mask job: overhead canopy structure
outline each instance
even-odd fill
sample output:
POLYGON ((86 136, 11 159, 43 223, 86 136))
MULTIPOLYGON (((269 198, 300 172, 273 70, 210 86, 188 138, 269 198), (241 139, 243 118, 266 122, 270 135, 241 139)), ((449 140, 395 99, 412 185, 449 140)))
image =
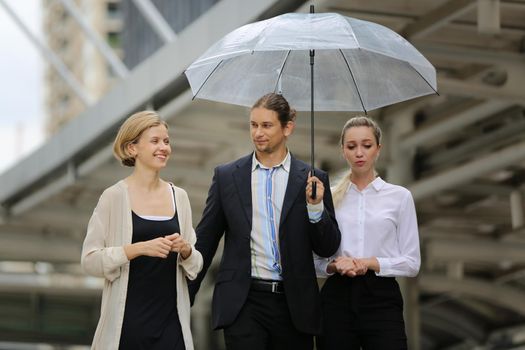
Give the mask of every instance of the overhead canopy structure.
MULTIPOLYGON (((347 1, 328 0, 316 2, 316 12, 334 12, 378 23, 393 29, 404 36, 437 67, 439 96, 427 97, 372 112, 385 131, 385 143, 378 170, 387 180, 408 186, 416 201, 420 231, 423 266, 417 283, 408 282, 416 297, 406 299, 410 335, 418 331, 421 349, 471 349, 477 346, 494 347, 504 343, 516 347, 525 340, 525 235, 524 216, 525 152, 525 90, 522 83, 525 76, 525 1, 483 0, 395 0, 385 1, 367 0, 347 1), (420 323, 413 324, 414 313, 419 315, 420 323)), ((259 1, 221 0, 178 35, 166 34, 164 46, 118 81, 108 93, 73 120, 31 155, 0 175, 0 201, 2 208, 0 233, 0 339, 11 341, 88 344, 97 319, 101 281, 82 275, 79 266, 79 256, 87 222, 102 190, 130 172, 111 157, 111 144, 117 127, 130 113, 147 107, 157 109, 168 120, 174 145, 172 163, 163 175, 188 191, 193 208, 195 225, 200 218, 214 166, 249 152, 250 147, 246 109, 203 101, 191 101, 191 93, 182 72, 196 58, 224 34, 246 23, 293 10, 307 12, 308 3, 301 1, 259 1)), ((337 151, 340 130, 349 115, 345 113, 319 113, 317 117, 316 154, 320 166, 329 171, 333 182, 346 166, 337 151)), ((309 118, 300 114, 289 148, 300 158, 308 159, 309 118)), ((204 350, 214 343, 206 324, 195 321, 195 328, 204 350)), ((196 321, 207 317, 206 301, 211 290, 205 289, 194 311, 196 321)))

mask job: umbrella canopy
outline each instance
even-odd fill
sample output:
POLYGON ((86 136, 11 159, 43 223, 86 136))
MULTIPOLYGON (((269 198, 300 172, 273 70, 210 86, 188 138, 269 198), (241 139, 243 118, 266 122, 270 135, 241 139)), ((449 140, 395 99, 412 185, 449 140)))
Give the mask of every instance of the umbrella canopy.
POLYGON ((194 96, 199 98, 245 106, 250 106, 260 97, 269 92, 282 93, 296 110, 311 110, 311 100, 310 50, 315 50, 314 94, 315 110, 332 111, 367 111, 421 96, 437 93, 435 68, 409 42, 393 31, 381 25, 344 16, 334 13, 312 13, 308 14, 291 13, 243 26, 233 31, 212 46, 185 71, 194 96))

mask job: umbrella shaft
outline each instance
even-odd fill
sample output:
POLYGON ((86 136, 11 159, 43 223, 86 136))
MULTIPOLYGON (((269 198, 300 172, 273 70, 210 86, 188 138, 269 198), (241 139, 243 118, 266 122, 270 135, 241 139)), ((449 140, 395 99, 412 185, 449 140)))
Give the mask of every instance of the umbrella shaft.
POLYGON ((310 50, 310 54, 311 86, 311 159, 312 175, 313 177, 314 163, 314 58, 315 54, 314 50, 310 50))
MULTIPOLYGON (((311 176, 315 176, 314 169, 314 64, 315 50, 310 50, 310 55, 311 77, 311 176)), ((312 194, 311 198, 314 199, 316 198, 316 182, 312 182, 312 194)), ((314 6, 313 3, 310 7, 310 13, 315 13, 314 6)))
MULTIPOLYGON (((314 66, 315 50, 310 50, 310 56, 311 78, 311 176, 315 176, 314 169, 314 66)), ((316 199, 316 182, 312 182, 312 199, 316 199)))

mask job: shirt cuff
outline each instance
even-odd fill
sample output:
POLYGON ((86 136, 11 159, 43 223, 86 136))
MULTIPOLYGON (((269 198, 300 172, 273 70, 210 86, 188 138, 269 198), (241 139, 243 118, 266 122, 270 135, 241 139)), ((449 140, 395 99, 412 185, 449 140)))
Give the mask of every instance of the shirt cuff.
POLYGON ((317 277, 320 278, 326 278, 331 276, 335 273, 330 273, 326 270, 328 270, 328 265, 332 262, 332 258, 322 258, 316 261, 317 277))
POLYGON ((307 203, 307 208, 308 212, 309 220, 312 223, 316 223, 320 221, 321 220, 324 209, 324 204, 321 200, 321 202, 317 204, 313 204, 307 203))
POLYGON ((378 261, 379 267, 380 269, 378 273, 375 274, 378 276, 387 276, 391 275, 392 271, 391 270, 391 264, 388 260, 388 259, 376 257, 377 261, 378 261))

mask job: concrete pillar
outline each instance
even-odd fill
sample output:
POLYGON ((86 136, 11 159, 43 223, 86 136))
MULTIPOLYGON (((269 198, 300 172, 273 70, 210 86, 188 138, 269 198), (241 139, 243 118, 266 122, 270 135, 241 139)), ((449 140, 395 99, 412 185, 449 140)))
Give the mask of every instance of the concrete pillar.
POLYGON ((477 20, 478 32, 484 34, 497 34, 501 32, 500 0, 478 0, 477 13, 477 20))
POLYGON ((524 226, 524 219, 523 200, 523 196, 520 190, 516 189, 517 190, 512 191, 510 195, 510 203, 511 215, 512 229, 516 229, 524 226))
POLYGON ((459 261, 455 261, 447 264, 447 276, 452 279, 460 280, 463 279, 464 275, 464 266, 463 262, 459 261))

